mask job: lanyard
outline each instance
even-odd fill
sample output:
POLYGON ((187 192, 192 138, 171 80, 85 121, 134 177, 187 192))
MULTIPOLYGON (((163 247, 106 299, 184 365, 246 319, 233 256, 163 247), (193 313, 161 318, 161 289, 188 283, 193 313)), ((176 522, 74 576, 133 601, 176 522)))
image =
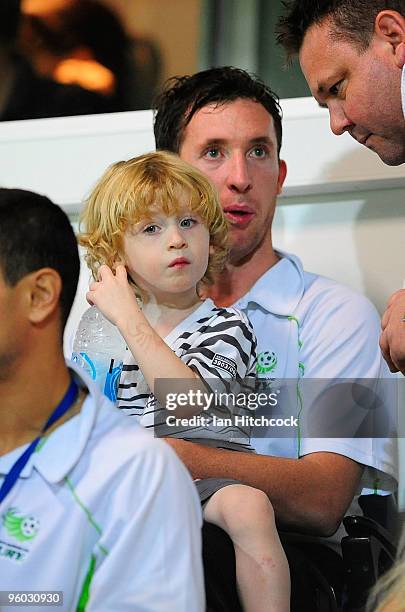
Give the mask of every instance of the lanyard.
POLYGON ((62 399, 49 418, 42 431, 42 434, 32 441, 28 447, 16 461, 6 476, 0 489, 0 505, 13 487, 32 454, 35 450, 42 436, 46 431, 50 427, 60 418, 65 414, 76 400, 78 393, 78 387, 75 381, 72 380, 67 391, 62 399))

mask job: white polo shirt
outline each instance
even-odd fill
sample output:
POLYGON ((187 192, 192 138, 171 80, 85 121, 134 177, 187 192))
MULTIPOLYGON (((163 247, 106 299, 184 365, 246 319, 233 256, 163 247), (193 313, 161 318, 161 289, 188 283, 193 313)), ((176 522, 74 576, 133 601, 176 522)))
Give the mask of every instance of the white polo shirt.
MULTIPOLYGON (((200 611, 205 610, 200 530, 202 521, 200 504, 190 476, 175 454, 164 442, 157 440, 113 406, 81 372, 80 376, 90 390, 80 413, 52 432, 26 465, 17 483, 0 506, 0 590, 47 591, 64 591, 64 606, 52 609, 74 612, 80 601, 88 603, 80 610, 99 612, 200 611), (86 597, 85 583, 89 582, 89 593, 86 597)), ((24 449, 20 447, 0 458, 0 484, 24 449)), ((1 606, 2 611, 12 611, 16 608, 1 606)), ((35 607, 45 611, 48 607, 35 607)), ((29 611, 31 607, 18 608, 29 611)))
MULTIPOLYGON (((282 259, 258 280, 251 290, 233 305, 247 314, 253 326, 257 339, 259 375, 276 379, 296 379, 298 384, 305 379, 327 379, 362 378, 377 379, 381 377, 394 378, 387 368, 379 348, 380 321, 377 311, 368 299, 344 286, 324 277, 304 271, 300 260, 295 256, 280 252, 282 259)), ((397 475, 397 451, 395 439, 345 438, 282 438, 254 437, 251 443, 259 453, 282 457, 294 458, 318 451, 329 451, 349 457, 366 466, 358 493, 389 492, 395 490, 397 475)), ((311 414, 311 405, 303 399, 303 410, 306 415, 311 414)), ((351 507, 358 513, 358 505, 351 507)))

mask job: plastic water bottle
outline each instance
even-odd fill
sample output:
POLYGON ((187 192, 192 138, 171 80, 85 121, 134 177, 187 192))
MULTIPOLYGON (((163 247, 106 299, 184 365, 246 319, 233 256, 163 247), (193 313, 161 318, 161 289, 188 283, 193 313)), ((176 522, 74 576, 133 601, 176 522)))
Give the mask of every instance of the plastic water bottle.
POLYGON ((126 344, 116 326, 109 322, 96 306, 92 306, 85 311, 82 317, 77 330, 73 346, 72 360, 85 369, 92 379, 96 381, 104 394, 113 402, 117 402, 117 392, 126 348, 126 344))

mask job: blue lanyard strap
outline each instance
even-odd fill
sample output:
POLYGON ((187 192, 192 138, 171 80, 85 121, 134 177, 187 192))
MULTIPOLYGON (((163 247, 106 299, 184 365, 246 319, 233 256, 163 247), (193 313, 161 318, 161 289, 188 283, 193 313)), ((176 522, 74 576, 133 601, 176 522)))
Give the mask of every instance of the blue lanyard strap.
POLYGON ((60 418, 67 412, 76 400, 78 393, 78 387, 75 381, 72 380, 67 391, 61 401, 50 416, 43 429, 42 434, 32 441, 28 447, 16 461, 9 472, 6 476, 0 489, 0 505, 11 490, 17 481, 21 473, 37 446, 43 434, 60 418))

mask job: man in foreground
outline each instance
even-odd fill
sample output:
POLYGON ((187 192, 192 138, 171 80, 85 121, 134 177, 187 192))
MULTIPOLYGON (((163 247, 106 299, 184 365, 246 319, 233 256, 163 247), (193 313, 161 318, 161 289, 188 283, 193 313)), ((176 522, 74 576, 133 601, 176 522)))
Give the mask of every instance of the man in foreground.
MULTIPOLYGON (((230 68, 216 68, 170 81, 156 104, 155 133, 157 149, 171 150, 206 174, 217 187, 223 209, 230 224, 230 260, 225 270, 208 292, 218 307, 233 305, 247 313, 253 325, 258 341, 258 375, 277 380, 287 378, 297 381, 296 409, 302 399, 301 382, 308 379, 377 378, 385 371, 378 347, 379 322, 376 311, 365 298, 330 280, 304 271, 298 257, 277 251, 273 246, 271 230, 277 195, 281 192, 286 175, 286 162, 279 158, 282 136, 281 115, 276 96, 262 83, 241 70, 230 68)), ((393 448, 382 440, 301 437, 258 437, 253 443, 258 454, 244 454, 201 446, 184 441, 170 441, 195 478, 221 477, 238 479, 265 492, 272 502, 278 522, 286 529, 316 536, 329 536, 337 531, 346 512, 359 513, 356 493, 373 491, 377 482, 380 493, 393 490, 396 470, 393 448)), ((300 578, 292 566, 292 600, 296 610, 315 609, 309 600, 301 597, 303 583, 297 590, 294 582, 300 578)), ((311 408, 304 399, 303 412, 308 415, 311 408)), ((341 529, 335 537, 337 542, 342 534, 341 529)))
MULTIPOLYGON (((174 612, 205 609, 200 556, 200 508, 189 476, 171 451, 120 414, 89 380, 64 361, 62 347, 63 330, 75 295, 79 273, 79 260, 75 236, 65 213, 44 196, 17 189, 0 189, 0 587, 0 591, 62 591, 64 610, 170 610, 174 612)), ((2 599, 2 610, 13 609, 2 599)))

